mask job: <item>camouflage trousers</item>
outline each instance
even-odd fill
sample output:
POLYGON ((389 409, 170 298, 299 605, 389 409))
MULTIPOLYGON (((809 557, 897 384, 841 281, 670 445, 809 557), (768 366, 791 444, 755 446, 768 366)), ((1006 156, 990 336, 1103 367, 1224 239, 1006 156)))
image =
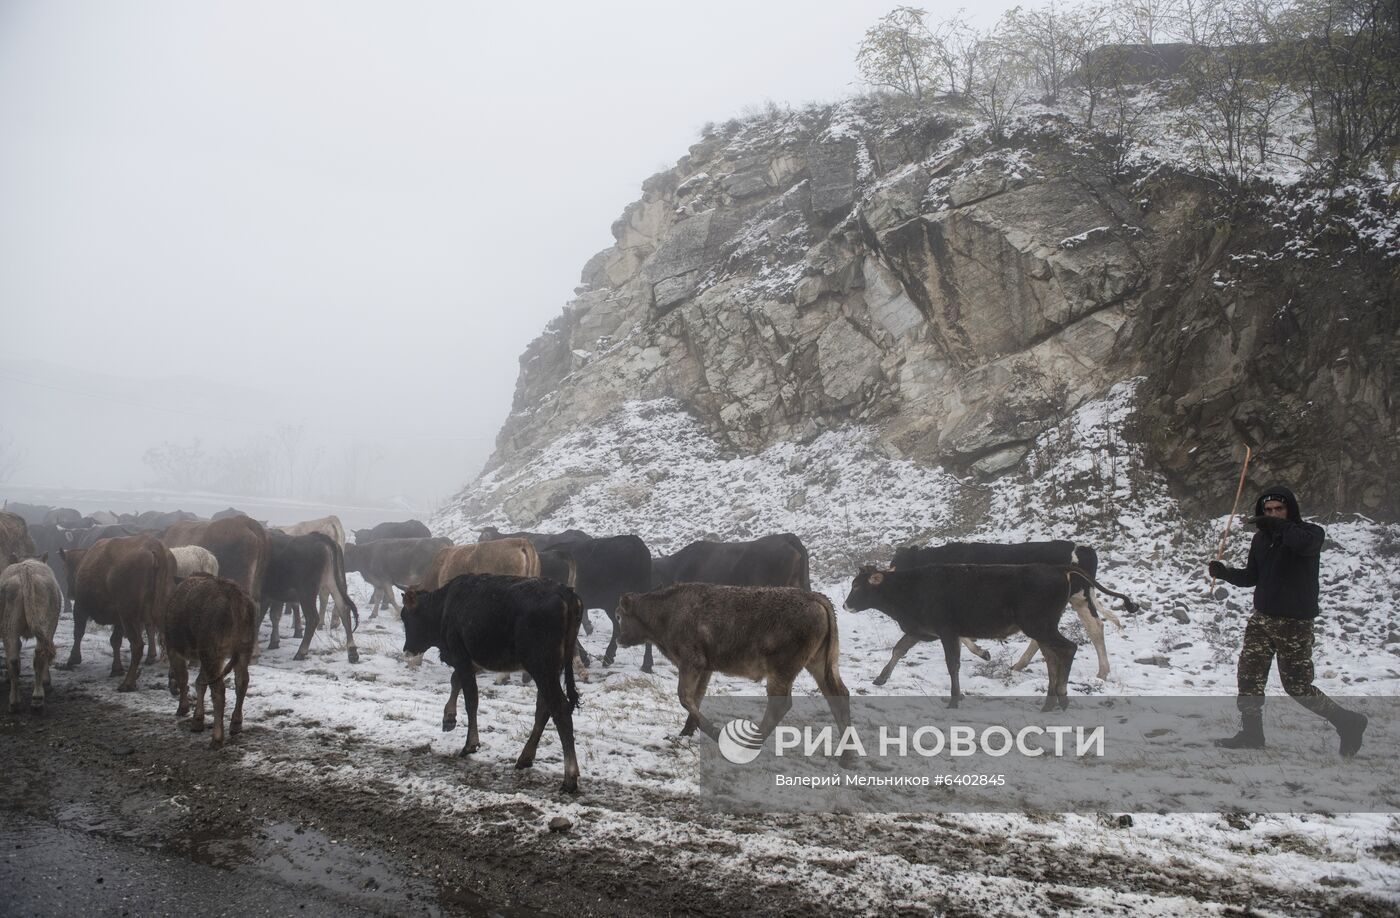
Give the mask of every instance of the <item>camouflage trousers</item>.
POLYGON ((1311 711, 1330 720, 1344 710, 1313 683, 1314 667, 1312 657, 1314 638, 1312 621, 1269 616, 1256 612, 1248 620, 1238 667, 1238 709, 1244 713, 1261 713, 1264 703, 1264 693, 1273 661, 1277 656, 1281 681, 1287 693, 1311 711))

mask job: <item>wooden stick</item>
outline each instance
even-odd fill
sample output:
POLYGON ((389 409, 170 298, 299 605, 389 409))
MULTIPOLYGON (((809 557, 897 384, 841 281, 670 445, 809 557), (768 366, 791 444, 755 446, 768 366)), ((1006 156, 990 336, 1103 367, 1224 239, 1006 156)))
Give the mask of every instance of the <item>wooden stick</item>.
MULTIPOLYGON (((1237 511, 1238 505, 1245 482, 1247 470, 1251 459, 1252 451, 1250 446, 1246 443, 1246 453, 1232 509, 1226 523, 1224 531, 1220 540, 1215 561, 1222 560, 1226 544, 1233 520, 1237 511)), ((1212 576, 1208 594, 1213 597, 1216 579, 1212 576)))

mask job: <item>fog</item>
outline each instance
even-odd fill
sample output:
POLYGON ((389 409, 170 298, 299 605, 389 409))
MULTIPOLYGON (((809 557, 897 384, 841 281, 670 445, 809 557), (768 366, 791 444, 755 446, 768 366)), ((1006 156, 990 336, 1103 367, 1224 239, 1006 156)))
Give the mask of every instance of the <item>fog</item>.
POLYGON ((857 90, 853 57, 863 32, 892 2, 675 4, 604 2, 481 6, 461 3, 244 2, 219 4, 14 2, 0 5, 0 400, 0 469, 11 486, 223 489, 258 478, 267 493, 310 500, 371 503, 395 498, 430 509, 479 472, 511 403, 520 353, 571 297, 585 260, 612 242, 609 228, 649 175, 674 164, 709 120, 721 121, 768 100, 790 104, 833 100, 857 90), (200 474, 161 476, 162 443, 197 456, 200 474))

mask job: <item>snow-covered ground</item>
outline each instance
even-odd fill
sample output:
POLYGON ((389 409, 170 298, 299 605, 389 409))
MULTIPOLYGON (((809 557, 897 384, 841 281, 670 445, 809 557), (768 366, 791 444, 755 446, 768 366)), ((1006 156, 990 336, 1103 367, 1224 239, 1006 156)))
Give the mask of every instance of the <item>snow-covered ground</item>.
MULTIPOLYGON (((511 767, 530 729, 535 689, 481 678, 482 749, 467 762, 382 775, 411 795, 463 813, 518 820, 532 832, 559 813, 575 820, 568 844, 667 846, 681 865, 884 913, 928 903, 931 889, 976 912, 978 902, 997 902, 997 910, 1034 910, 1051 890, 1084 908, 1153 914, 1222 913, 1241 882, 1270 890, 1276 904, 1325 888, 1378 895, 1400 908, 1400 817, 1382 814, 1135 815, 1129 828, 1102 814, 948 814, 676 819, 675 811, 698 809, 700 740, 674 740, 684 718, 675 696, 675 669, 662 658, 651 676, 640 673, 641 648, 623 649, 610 669, 595 663, 576 717, 583 795, 559 798, 562 763, 556 736, 549 730, 534 770, 517 776, 511 767), (916 856, 891 840, 907 833, 947 833, 1061 867, 1036 881, 992 865, 965 871, 916 856), (1187 890, 1167 881, 1114 886, 1089 868, 1105 857, 1163 876, 1188 870, 1196 885, 1187 890), (625 805, 630 795, 646 795, 646 805, 625 805)), ((1133 389, 1128 383, 1041 439, 1025 479, 1006 479, 974 499, 954 476, 881 456, 860 433, 829 434, 806 446, 784 445, 750 458, 725 458, 689 418, 665 404, 631 404, 609 423, 577 435, 511 481, 483 483, 505 489, 565 473, 603 475, 537 528, 639 533, 661 554, 703 534, 795 530, 811 545, 817 584, 839 610, 856 563, 887 560, 890 546, 954 533, 1011 540, 1077 534, 1101 548, 1103 581, 1143 602, 1144 610, 1107 634, 1113 670, 1106 681, 1094 679, 1091 650, 1080 648, 1070 694, 1232 694, 1247 593, 1210 597, 1203 572, 1225 520, 1187 521, 1118 435, 1133 389), (1082 499, 1069 503, 1050 496, 1071 490, 1082 499)), ((351 732, 373 748, 419 751, 424 762, 453 762, 466 731, 439 732, 449 673, 431 652, 418 669, 402 658, 402 627, 387 614, 364 621, 357 637, 363 662, 350 666, 337 639, 318 633, 308 662, 292 662, 293 642, 261 655, 253 671, 248 720, 294 733, 351 732)), ((1332 694, 1395 695, 1400 687, 1400 635, 1395 612, 1400 576, 1398 528, 1354 519, 1329 522, 1317 653, 1318 684, 1332 694)), ((915 648, 881 689, 872 685, 900 631, 881 614, 840 612, 842 674, 854 694, 944 695, 948 683, 939 647, 915 648)), ((992 661, 964 663, 962 688, 971 695, 1034 695, 1046 690, 1043 663, 1011 672, 1024 642, 988 643, 992 661)), ((288 757, 269 747, 247 755, 250 767, 316 781, 358 781, 381 763, 373 755, 346 762, 288 757)), ((107 683, 107 632, 89 630, 79 671, 55 673, 55 682, 107 683)), ((150 687, 165 680, 163 665, 142 678, 143 690, 114 700, 168 718, 175 701, 150 687)), ((466 541, 483 522, 450 512, 435 527, 466 541)), ((610 635, 607 619, 596 611, 585 647, 600 657, 610 635)), ((711 694, 761 694, 753 683, 716 675, 711 694)), ((1395 751, 1366 747, 1358 765, 1395 770, 1395 751)), ((1234 529, 1227 555, 1241 561, 1250 533, 1234 529)), ((355 599, 367 608, 368 588, 351 574, 355 599)), ((60 661, 72 636, 66 618, 58 634, 60 661)), ((1068 614, 1062 629, 1083 642, 1080 625, 1068 614)), ((173 743, 206 741, 171 729, 173 743)), ((816 686, 803 677, 795 691, 815 696, 816 686)))

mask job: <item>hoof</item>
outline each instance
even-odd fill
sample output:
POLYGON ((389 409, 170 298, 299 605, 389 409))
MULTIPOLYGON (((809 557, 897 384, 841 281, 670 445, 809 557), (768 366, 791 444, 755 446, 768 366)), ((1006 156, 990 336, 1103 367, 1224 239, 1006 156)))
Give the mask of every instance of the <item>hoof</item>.
POLYGON ((189 709, 187 706, 176 709, 178 710, 175 713, 175 717, 179 718, 183 718, 189 714, 189 709))
POLYGON ((70 671, 78 666, 80 661, 70 660, 58 666, 59 670, 70 671))
POLYGON ((458 757, 465 757, 476 752, 479 748, 479 744, 467 744, 458 752, 458 757))
POLYGON ((1018 663, 1013 665, 1009 668, 1014 672, 1022 672, 1026 669, 1026 665, 1018 663))
POLYGON ((442 722, 442 732, 450 732, 456 729, 457 723, 455 719, 450 719, 444 718, 442 722))
POLYGON ((8 706, 8 713, 15 714, 19 713, 20 708, 17 703, 10 703, 8 706))
POLYGON ((232 735, 236 735, 241 733, 242 725, 242 721, 238 721, 234 722, 231 722, 228 732, 232 735))
POLYGON ((293 658, 294 661, 305 661, 307 658, 307 654, 303 653, 296 653, 293 658))
POLYGON ((606 654, 603 658, 603 663, 605 666, 609 666, 613 665, 615 657, 611 654, 606 654))
POLYGON ((653 667, 648 665, 643 665, 640 671, 647 674, 651 674, 653 671, 653 667))
POLYGON ((348 659, 351 664, 357 664, 360 660, 357 648, 352 647, 348 649, 348 659))
POLYGON ((516 762, 514 766, 516 770, 524 770, 533 767, 534 759, 527 760, 521 759, 516 762))
POLYGON ((191 732, 196 733, 200 733, 204 731, 204 724, 202 720, 196 720, 191 723, 190 728, 191 732))
POLYGON ((298 638, 303 636, 303 631, 300 629, 294 629, 292 632, 291 637, 298 638))
POLYGON ((561 791, 565 793, 574 794, 579 794, 578 782, 577 778, 566 778, 561 787, 561 791))
POLYGON ((873 680, 873 685, 878 686, 883 686, 888 681, 888 677, 881 676, 873 680))
POLYGON ((135 691, 136 687, 134 684, 128 684, 124 682, 118 685, 117 691, 125 693, 135 691))
POLYGON ((220 748, 224 745, 224 739, 220 738, 211 739, 210 748, 216 750, 220 748))
POLYGON ((45 712, 45 706, 43 701, 31 703, 30 711, 33 716, 43 716, 45 712))
POLYGON ((1096 674, 1096 678, 1101 681, 1106 681, 1109 675, 1109 669, 1104 669, 1096 674))

